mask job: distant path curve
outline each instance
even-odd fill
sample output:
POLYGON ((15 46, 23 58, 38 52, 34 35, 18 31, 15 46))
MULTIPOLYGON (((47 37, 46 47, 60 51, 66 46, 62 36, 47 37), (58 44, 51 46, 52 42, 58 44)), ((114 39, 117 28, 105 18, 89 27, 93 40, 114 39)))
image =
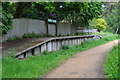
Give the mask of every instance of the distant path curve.
POLYGON ((103 66, 106 55, 112 48, 114 46, 120 42, 120 40, 114 40, 116 41, 112 41, 108 43, 104 44, 94 48, 81 52, 77 54, 72 58, 67 60, 67 61, 51 72, 44 77, 46 78, 104 78, 105 73, 104 75, 104 73, 103 66))

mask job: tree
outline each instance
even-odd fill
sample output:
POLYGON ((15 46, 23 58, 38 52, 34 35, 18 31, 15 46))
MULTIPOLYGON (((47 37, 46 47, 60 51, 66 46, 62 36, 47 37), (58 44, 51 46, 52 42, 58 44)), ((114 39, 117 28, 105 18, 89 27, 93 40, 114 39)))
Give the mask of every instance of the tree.
POLYGON ((17 2, 19 3, 15 3, 17 4, 15 18, 25 17, 30 18, 46 18, 44 19, 51 18, 56 19, 61 21, 63 20, 75 25, 82 25, 84 26, 89 25, 88 20, 91 19, 91 20, 95 17, 99 17, 97 16, 101 15, 102 11, 102 3, 100 2, 76 2, 78 3, 74 2, 58 2, 60 3, 56 2, 33 2, 29 3, 17 2))
POLYGON ((8 30, 10 30, 12 27, 12 22, 13 16, 12 11, 14 14, 14 10, 13 6, 15 6, 11 3, 7 2, 2 4, 4 5, 1 7, 0 8, 2 9, 2 13, 0 14, 3 16, 0 16, 2 20, 2 23, 0 24, 1 28, 0 28, 2 32, 2 34, 7 34, 8 30), (13 9, 12 10, 12 8, 13 8, 13 9))
POLYGON ((60 5, 58 4, 56 5, 62 6, 57 8, 59 13, 58 16, 59 18, 64 20, 65 21, 77 26, 85 26, 85 27, 89 25, 89 20, 92 20, 94 18, 98 18, 100 14, 101 16, 102 12, 102 3, 98 2, 76 2, 78 3, 74 2, 66 2, 62 3, 60 5))
POLYGON ((94 19, 90 22, 90 26, 91 28, 95 28, 98 29, 99 33, 100 31, 104 31, 107 27, 107 24, 103 18, 97 18, 99 19, 94 19))
POLYGON ((111 13, 114 8, 115 10, 116 3, 112 2, 104 2, 103 6, 104 4, 104 10, 103 8, 104 11, 102 15, 102 17, 106 17, 111 13))
POLYGON ((17 5, 16 12, 14 18, 21 18, 23 13, 23 9, 25 8, 26 4, 27 3, 22 2, 18 2, 16 3, 17 5))
POLYGON ((106 29, 113 32, 114 33, 118 33, 119 29, 120 21, 119 22, 120 18, 120 15, 119 17, 120 10, 119 12, 120 8, 120 2, 118 3, 116 3, 116 5, 114 9, 112 9, 110 14, 106 17, 105 18, 106 21, 110 27, 106 29))
MULTIPOLYGON (((13 1, 11 6, 11 2, 7 2, 9 3, 5 3, 2 5, 6 7, 3 7, 4 10, 2 11, 7 11, 6 13, 10 14, 14 16, 14 18, 27 18, 38 19, 42 19, 47 20, 48 18, 55 19, 59 21, 65 21, 70 23, 75 26, 81 26, 85 27, 89 25, 89 22, 88 21, 93 19, 94 18, 100 17, 98 16, 101 15, 102 11, 102 3, 100 2, 58 2, 60 3, 56 2, 29 2, 31 3, 27 2, 14 2, 13 4, 13 1)), ((7 26, 4 28, 8 28, 7 26)))

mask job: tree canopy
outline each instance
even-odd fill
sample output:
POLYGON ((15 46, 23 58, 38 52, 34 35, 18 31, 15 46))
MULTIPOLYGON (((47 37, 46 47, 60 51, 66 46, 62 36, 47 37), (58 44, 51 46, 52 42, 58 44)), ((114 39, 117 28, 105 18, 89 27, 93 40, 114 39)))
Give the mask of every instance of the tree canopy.
MULTIPOLYGON (((3 2, 3 6, 2 11, 3 9, 3 14, 10 17, 10 18, 7 19, 10 20, 13 18, 27 18, 38 19, 42 19, 46 20, 50 18, 51 19, 55 19, 59 21, 69 22, 70 23, 75 26, 81 26, 85 27, 89 25, 89 20, 92 20, 94 18, 98 18, 102 13, 102 3, 100 2, 3 2), (4 14, 5 13, 7 14, 4 14)), ((7 32, 10 28, 10 26, 8 29, 7 23, 2 23, 5 25, 2 30, 3 30, 3 34, 6 34, 7 32)), ((9 21, 8 22, 9 24, 9 21)))
POLYGON ((120 26, 120 15, 119 17, 120 9, 120 2, 118 3, 114 3, 114 8, 111 9, 111 13, 107 14, 109 15, 104 17, 109 26, 110 27, 106 29, 109 31, 112 31, 114 33, 120 33, 119 30, 120 32, 119 24, 120 26))
POLYGON ((13 15, 11 10, 14 8, 12 8, 13 4, 7 2, 2 4, 4 5, 1 7, 0 8, 2 9, 2 13, 0 17, 1 17, 2 21, 2 23, 0 25, 2 28, 1 27, 0 29, 2 29, 2 34, 7 34, 8 30, 10 30, 12 27, 12 23, 13 15), (6 6, 7 6, 7 7, 6 8, 6 6), (9 8, 8 9, 8 7, 9 7, 9 8))

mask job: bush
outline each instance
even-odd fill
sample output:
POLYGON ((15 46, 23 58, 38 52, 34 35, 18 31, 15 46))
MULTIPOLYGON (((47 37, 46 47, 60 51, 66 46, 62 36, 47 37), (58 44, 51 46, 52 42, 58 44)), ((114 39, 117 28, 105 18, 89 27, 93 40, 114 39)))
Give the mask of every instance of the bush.
POLYGON ((6 56, 9 57, 7 56, 11 57, 15 57, 15 55, 14 55, 16 52, 17 51, 13 48, 8 49, 6 52, 4 49, 2 57, 3 56, 4 57, 6 56), (5 53, 5 54, 4 55, 4 53, 5 53))
POLYGON ((28 38, 37 37, 41 36, 39 34, 31 33, 27 33, 23 35, 23 38, 28 38))
POLYGON ((15 37, 8 38, 8 40, 6 41, 11 41, 19 39, 22 39, 20 37, 14 36, 15 37))
POLYGON ((27 38, 38 37, 53 37, 53 35, 45 34, 37 34, 33 32, 34 33, 27 33, 22 36, 23 38, 27 38))
POLYGON ((11 49, 10 50, 9 48, 8 53, 10 57, 14 57, 15 52, 16 52, 14 48, 11 49))
POLYGON ((98 18, 100 19, 94 19, 90 22, 90 26, 91 28, 95 28, 98 29, 99 33, 100 31, 104 31, 107 27, 107 24, 103 18, 98 18))
POLYGON ((49 53, 46 49, 45 52, 44 50, 42 54, 47 55, 49 53))
POLYGON ((71 48, 67 45, 63 45, 62 48, 63 50, 71 48))

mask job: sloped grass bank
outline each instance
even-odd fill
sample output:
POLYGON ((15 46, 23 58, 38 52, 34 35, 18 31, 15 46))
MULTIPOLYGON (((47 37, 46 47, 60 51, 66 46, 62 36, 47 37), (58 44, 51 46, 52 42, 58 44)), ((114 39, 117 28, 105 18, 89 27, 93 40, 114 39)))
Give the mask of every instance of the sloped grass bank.
POLYGON ((105 77, 108 78, 113 78, 120 79, 119 66, 120 62, 119 61, 120 50, 119 52, 120 46, 120 42, 117 46, 113 47, 113 48, 110 52, 109 54, 108 52, 106 59, 104 67, 105 75, 106 73, 105 77))
POLYGON ((69 46, 71 47, 64 48, 61 50, 56 51, 52 52, 46 52, 48 51, 43 52, 43 54, 35 56, 32 56, 30 57, 26 60, 21 60, 23 61, 14 58, 12 57, 4 57, 2 61, 3 65, 2 70, 3 71, 2 76, 4 78, 38 78, 43 77, 44 74, 46 74, 62 63, 67 59, 74 55, 75 54, 82 51, 98 46, 102 44, 104 44, 111 41, 118 39, 118 35, 112 35, 110 36, 106 36, 99 40, 92 40, 86 41, 81 43, 81 45, 69 46))

